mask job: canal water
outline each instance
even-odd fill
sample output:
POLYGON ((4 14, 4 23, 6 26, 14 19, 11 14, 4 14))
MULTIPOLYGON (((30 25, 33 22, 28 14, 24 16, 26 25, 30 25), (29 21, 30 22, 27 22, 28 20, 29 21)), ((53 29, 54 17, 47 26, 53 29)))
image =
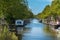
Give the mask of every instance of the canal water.
POLYGON ((45 24, 39 23, 39 20, 35 19, 34 19, 30 22, 32 23, 30 23, 25 26, 27 29, 27 31, 23 33, 22 40, 57 40, 56 36, 53 36, 47 32, 47 34, 44 30, 45 26, 45 24))

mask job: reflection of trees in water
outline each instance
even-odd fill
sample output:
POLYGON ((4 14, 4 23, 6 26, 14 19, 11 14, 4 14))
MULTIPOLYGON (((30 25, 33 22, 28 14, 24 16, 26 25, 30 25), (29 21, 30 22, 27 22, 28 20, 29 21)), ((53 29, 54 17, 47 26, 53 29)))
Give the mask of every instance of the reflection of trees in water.
POLYGON ((44 30, 45 34, 51 38, 53 40, 57 40, 57 34, 56 36, 57 33, 50 28, 49 25, 46 25, 44 28, 44 30))
POLYGON ((30 31, 30 27, 24 27, 24 33, 27 32, 29 32, 30 31))
POLYGON ((23 28, 22 26, 23 30, 22 34, 17 35, 18 39, 18 40, 22 40, 23 34, 29 31, 31 29, 26 27, 23 28))
POLYGON ((22 34, 21 34, 17 36, 18 38, 18 40, 22 40, 22 34))
POLYGON ((22 34, 25 32, 29 31, 28 30, 28 28, 24 28, 23 33, 19 35, 17 37, 15 33, 16 32, 10 32, 7 26, 0 26, 0 40, 22 40, 22 34))
POLYGON ((49 35, 53 38, 55 38, 52 40, 60 40, 60 34, 59 34, 53 30, 51 30, 51 29, 47 24, 44 28, 44 32, 49 35))
POLYGON ((52 36, 56 36, 57 33, 48 26, 50 25, 46 25, 44 28, 44 32, 52 36))

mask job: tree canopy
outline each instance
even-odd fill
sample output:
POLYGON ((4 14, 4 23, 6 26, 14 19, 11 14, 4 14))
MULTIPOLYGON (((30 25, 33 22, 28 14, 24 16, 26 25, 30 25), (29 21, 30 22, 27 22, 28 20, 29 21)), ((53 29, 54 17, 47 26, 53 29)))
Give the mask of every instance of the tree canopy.
POLYGON ((6 22, 9 22, 14 19, 25 19, 33 17, 33 13, 31 11, 30 9, 29 11, 28 4, 27 0, 0 0, 0 16, 1 14, 0 18, 4 18, 8 21, 6 22))
POLYGON ((49 16, 52 16, 56 18, 56 16, 59 16, 60 14, 60 0, 56 0, 52 1, 52 4, 51 5, 47 5, 43 11, 41 12, 43 13, 39 13, 37 16, 37 18, 44 19, 49 16))

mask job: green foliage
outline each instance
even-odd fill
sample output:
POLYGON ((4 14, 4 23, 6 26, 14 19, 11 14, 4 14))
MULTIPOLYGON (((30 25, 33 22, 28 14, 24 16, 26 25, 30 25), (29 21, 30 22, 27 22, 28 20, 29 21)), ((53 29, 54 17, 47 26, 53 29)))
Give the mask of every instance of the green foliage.
MULTIPOLYGON (((0 18, 5 18, 7 23, 9 24, 13 24, 11 23, 16 19, 25 19, 32 18, 33 17, 33 13, 32 13, 30 9, 29 11, 27 0, 0 0, 0 18)), ((8 27, 5 28, 5 26, 3 29, 0 25, 0 40, 17 40, 17 38, 14 33, 9 32, 8 27), (1 30, 2 29, 2 32, 1 30)))
POLYGON ((51 5, 47 5, 43 11, 41 12, 43 13, 38 14, 37 17, 43 19, 47 18, 45 17, 53 16, 55 19, 59 14, 60 16, 60 8, 59 10, 60 6, 60 0, 56 0, 52 1, 52 4, 51 5))
POLYGON ((48 4, 45 9, 44 8, 43 12, 37 15, 38 17, 39 19, 39 16, 42 20, 43 19, 50 15, 50 6, 48 4))
POLYGON ((6 18, 7 22, 11 22, 11 20, 15 19, 13 20, 18 19, 25 19, 33 17, 33 13, 29 10, 27 3, 28 5, 27 0, 0 0, 0 15, 3 15, 1 16, 0 17, 1 18, 3 18, 1 17, 6 18))
POLYGON ((18 39, 15 35, 15 33, 13 33, 9 32, 8 28, 5 26, 0 26, 0 40, 18 40, 18 39))

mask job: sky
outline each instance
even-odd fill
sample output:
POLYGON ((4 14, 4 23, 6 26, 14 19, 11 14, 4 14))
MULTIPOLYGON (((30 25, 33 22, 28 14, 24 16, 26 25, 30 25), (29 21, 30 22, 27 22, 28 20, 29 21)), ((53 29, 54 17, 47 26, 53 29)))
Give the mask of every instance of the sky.
POLYGON ((44 9, 46 5, 51 5, 51 2, 54 0, 28 0, 28 5, 30 9, 33 13, 34 15, 38 15, 37 14, 42 12, 44 9))

